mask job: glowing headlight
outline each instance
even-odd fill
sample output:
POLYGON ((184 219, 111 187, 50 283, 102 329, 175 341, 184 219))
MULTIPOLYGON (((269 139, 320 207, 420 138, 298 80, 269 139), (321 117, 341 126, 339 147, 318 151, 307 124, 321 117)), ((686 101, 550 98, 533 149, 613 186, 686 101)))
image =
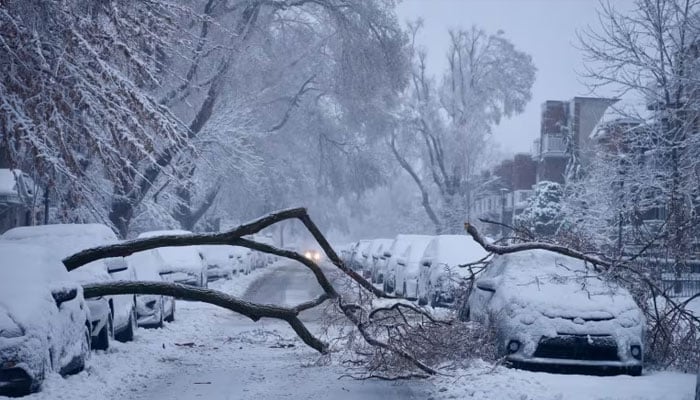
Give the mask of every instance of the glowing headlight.
POLYGON ((321 254, 318 252, 314 252, 313 257, 314 260, 316 261, 320 261, 321 257, 321 254))
POLYGON ((304 254, 305 258, 310 259, 310 260, 313 259, 313 256, 311 252, 310 251, 306 251, 304 254))

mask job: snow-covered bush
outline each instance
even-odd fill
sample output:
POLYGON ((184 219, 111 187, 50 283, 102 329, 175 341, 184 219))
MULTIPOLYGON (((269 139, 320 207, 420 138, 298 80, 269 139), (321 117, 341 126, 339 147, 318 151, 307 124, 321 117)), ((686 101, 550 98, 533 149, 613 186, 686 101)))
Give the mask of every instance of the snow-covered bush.
POLYGON ((537 237, 551 237, 556 233, 561 221, 561 202, 564 193, 562 187, 559 183, 548 181, 540 181, 534 187, 534 193, 523 212, 515 217, 515 223, 519 228, 528 230, 537 237))

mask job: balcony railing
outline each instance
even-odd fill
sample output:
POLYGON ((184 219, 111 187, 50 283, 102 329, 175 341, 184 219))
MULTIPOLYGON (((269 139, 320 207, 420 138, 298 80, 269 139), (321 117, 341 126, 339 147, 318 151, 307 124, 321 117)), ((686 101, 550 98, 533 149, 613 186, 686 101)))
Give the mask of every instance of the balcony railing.
POLYGON ((566 156, 566 142, 564 136, 552 135, 543 135, 543 139, 541 145, 541 156, 566 156))

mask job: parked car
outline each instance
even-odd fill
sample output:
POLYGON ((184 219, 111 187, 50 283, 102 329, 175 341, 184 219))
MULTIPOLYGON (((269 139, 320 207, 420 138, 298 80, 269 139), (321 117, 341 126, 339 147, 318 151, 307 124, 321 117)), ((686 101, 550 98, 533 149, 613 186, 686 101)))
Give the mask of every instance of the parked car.
MULTIPOLYGON (((0 239, 18 243, 36 245, 46 248, 54 259, 59 262, 64 258, 84 249, 118 242, 116 235, 109 227, 101 224, 54 224, 49 225, 18 227, 5 232, 0 239)), ((118 295, 87 299, 92 321, 92 344, 94 349, 107 349, 112 337, 120 341, 129 341, 133 339, 137 325, 135 295, 118 295)), ((108 282, 119 280, 134 280, 134 275, 123 257, 115 257, 95 261, 69 272, 69 276, 81 284, 108 282)))
POLYGON ((396 285, 396 276, 398 265, 398 259, 405 254, 408 248, 411 244, 413 240, 425 240, 431 237, 430 236, 424 235, 411 235, 399 234, 395 239, 389 251, 385 252, 385 256, 387 259, 386 266, 378 272, 383 276, 383 290, 388 293, 394 292, 396 285))
POLYGON ((0 243, 0 340, 0 395, 23 395, 39 390, 46 375, 52 371, 65 375, 82 371, 90 355, 91 339, 91 324, 89 311, 83 296, 82 287, 72 280, 62 264, 43 248, 12 243, 0 243))
POLYGON ((252 269, 252 255, 253 251, 247 248, 238 246, 233 246, 232 253, 233 258, 235 261, 235 267, 238 272, 246 275, 250 273, 252 269))
POLYGON ((389 261, 391 257, 391 250, 395 243, 397 239, 393 239, 388 245, 384 247, 380 254, 373 267, 372 276, 373 283, 383 286, 384 281, 384 277, 386 273, 389 261))
POLYGON ((426 249, 433 237, 431 236, 418 236, 410 239, 411 244, 402 256, 396 259, 397 264, 395 276, 395 293, 398 295, 410 300, 417 300, 418 296, 418 281, 420 270, 420 262, 426 249))
POLYGON ((542 250, 531 250, 496 256, 477 279, 468 300, 468 317, 492 327, 496 332, 498 352, 513 366, 538 370, 567 371, 583 367, 592 372, 621 373, 640 375, 642 371, 644 348, 644 315, 627 290, 600 276, 581 260, 542 250))
POLYGON ((206 261, 207 267, 207 278, 209 282, 222 278, 231 279, 234 272, 234 265, 235 261, 232 256, 233 254, 233 246, 225 245, 204 245, 199 247, 202 257, 206 261))
POLYGON ((372 272, 373 270, 374 258, 373 256, 376 251, 378 247, 382 245, 384 240, 385 241, 389 239, 372 239, 369 244, 362 249, 361 256, 362 274, 365 279, 371 279, 372 272))
POLYGON ((374 239, 372 248, 369 252, 369 257, 367 271, 369 271, 366 278, 370 279, 372 283, 382 283, 377 281, 377 273, 379 265, 385 257, 384 256, 384 252, 393 244, 393 239, 374 239))
MULTIPOLYGON (((276 247, 276 243, 272 237, 265 235, 259 234, 254 236, 254 241, 271 246, 276 247)), ((264 261, 262 266, 269 264, 271 264, 277 260, 277 256, 267 253, 262 252, 258 252, 263 261, 264 261)))
MULTIPOLYGON (((163 322, 170 322, 174 321, 175 309, 175 301, 174 297, 146 294, 136 295, 136 301, 137 319, 138 325, 147 328, 158 328, 163 326, 163 322)), ((153 250, 147 250, 134 253, 126 258, 130 266, 135 272, 135 278, 139 281, 162 282, 163 280, 159 271, 163 270, 165 264, 157 251, 153 250)))
MULTIPOLYGON (((164 263, 163 269, 159 273, 164 279, 168 281, 200 287, 207 287, 207 266, 198 246, 167 246, 153 249, 158 252, 164 263)), ((163 231, 154 231, 141 233, 138 237, 143 238, 170 235, 186 235, 192 233, 184 230, 165 230, 163 231)))
POLYGON ((361 271, 364 267, 364 263, 363 254, 371 244, 371 240, 360 240, 355 248, 354 248, 352 256, 351 254, 350 267, 357 271, 361 271))
POLYGON ((488 252, 470 237, 466 235, 438 235, 431 240, 425 251, 420 264, 420 273, 418 283, 418 296, 420 305, 426 305, 429 301, 432 306, 450 306, 454 304, 461 283, 471 276, 470 270, 458 266, 478 261, 487 256, 488 252))

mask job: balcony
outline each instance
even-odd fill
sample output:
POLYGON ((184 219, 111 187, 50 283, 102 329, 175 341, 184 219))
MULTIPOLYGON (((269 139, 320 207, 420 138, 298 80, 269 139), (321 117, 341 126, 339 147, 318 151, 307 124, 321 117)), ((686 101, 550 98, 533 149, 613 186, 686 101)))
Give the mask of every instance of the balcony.
POLYGON ((567 157, 567 151, 566 141, 564 137, 559 135, 552 135, 546 134, 542 135, 541 150, 541 157, 567 157))

